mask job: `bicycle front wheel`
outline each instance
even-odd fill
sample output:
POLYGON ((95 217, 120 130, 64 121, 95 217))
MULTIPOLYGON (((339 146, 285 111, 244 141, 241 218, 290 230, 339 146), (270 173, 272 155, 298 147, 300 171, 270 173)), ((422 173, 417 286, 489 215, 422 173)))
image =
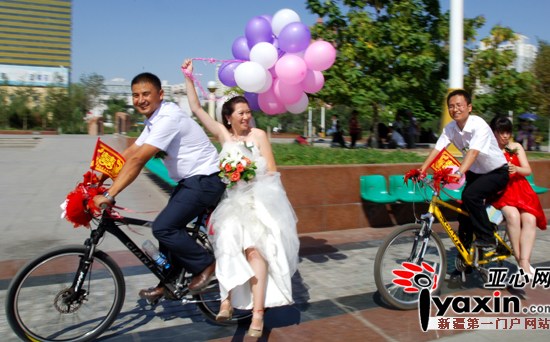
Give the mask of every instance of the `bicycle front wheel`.
POLYGON ((89 270, 79 293, 75 293, 73 283, 77 276, 80 262, 87 250, 84 246, 76 245, 55 249, 33 260, 20 270, 10 284, 6 297, 6 317, 13 331, 22 339, 28 341, 89 341, 95 339, 111 325, 122 308, 125 294, 125 285, 122 272, 112 258, 102 251, 95 251, 93 263, 89 270))
POLYGON ((379 248, 376 255, 374 269, 375 281, 378 291, 385 302, 398 309, 407 310, 417 308, 419 297, 419 292, 409 292, 405 290, 414 286, 406 286, 402 281, 400 285, 392 281, 399 277, 392 271, 397 270, 411 271, 403 267, 403 263, 411 263, 420 266, 421 270, 412 273, 424 273, 431 279, 437 281, 435 289, 431 288, 431 292, 436 291, 440 286, 446 273, 446 252, 443 244, 440 238, 434 233, 432 233, 424 246, 422 239, 417 238, 422 226, 419 224, 410 224, 398 228, 390 234, 379 248), (428 264, 434 271, 433 273, 422 266, 422 261, 428 264), (423 259, 421 255, 422 248, 426 249, 423 259))

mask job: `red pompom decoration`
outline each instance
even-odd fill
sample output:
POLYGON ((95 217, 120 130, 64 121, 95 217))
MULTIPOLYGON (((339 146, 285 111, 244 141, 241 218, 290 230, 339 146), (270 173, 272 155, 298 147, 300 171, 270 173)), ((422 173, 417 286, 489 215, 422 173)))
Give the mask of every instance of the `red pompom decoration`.
POLYGON ((415 183, 422 179, 426 177, 426 173, 422 173, 419 169, 412 169, 406 173, 404 177, 404 183, 407 184, 408 184, 408 180, 410 179, 415 183))
POLYGON ((82 226, 89 227, 90 221, 101 213, 101 210, 94 205, 93 200, 94 196, 104 193, 107 189, 104 187, 99 185, 99 178, 92 172, 88 171, 83 177, 84 178, 83 182, 78 184, 75 189, 68 194, 65 201, 62 205, 64 212, 62 216, 72 223, 75 228, 82 226))
POLYGON ((433 177, 434 181, 434 186, 439 192, 442 183, 444 185, 448 184, 457 183, 460 181, 456 178, 451 176, 451 174, 455 171, 451 168, 444 168, 434 173, 433 177))

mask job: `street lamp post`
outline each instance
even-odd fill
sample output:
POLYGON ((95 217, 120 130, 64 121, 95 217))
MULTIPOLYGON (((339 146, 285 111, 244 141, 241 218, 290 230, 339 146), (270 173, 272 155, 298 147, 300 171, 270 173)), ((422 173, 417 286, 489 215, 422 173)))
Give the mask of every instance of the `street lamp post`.
POLYGON ((215 111, 215 106, 216 98, 215 91, 217 90, 216 83, 215 81, 210 81, 207 83, 207 87, 209 91, 208 100, 208 112, 211 117, 215 120, 216 120, 215 111))

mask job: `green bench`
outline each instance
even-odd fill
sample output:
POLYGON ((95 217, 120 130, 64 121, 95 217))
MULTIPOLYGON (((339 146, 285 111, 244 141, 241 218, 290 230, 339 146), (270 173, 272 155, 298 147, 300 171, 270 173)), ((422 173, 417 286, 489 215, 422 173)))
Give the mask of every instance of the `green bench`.
POLYGON ((145 165, 145 166, 150 172, 154 174, 167 184, 173 187, 174 187, 178 184, 174 180, 169 177, 168 171, 165 166, 162 160, 158 158, 151 158, 145 165))
POLYGON ((432 195, 431 189, 419 189, 412 181, 404 182, 404 175, 389 175, 389 190, 390 194, 396 197, 398 201, 410 203, 415 202, 423 202, 430 199, 432 195))
POLYGON ((536 194, 542 194, 546 193, 549 189, 550 188, 543 187, 536 185, 534 181, 534 176, 532 172, 530 175, 526 176, 526 178, 530 184, 536 194))
MULTIPOLYGON (((415 187, 411 180, 406 185, 404 182, 404 175, 391 175, 388 177, 389 181, 389 191, 386 179, 383 175, 376 174, 374 175, 366 175, 360 176, 360 191, 362 199, 369 202, 384 204, 402 202, 410 203, 417 202, 425 202, 430 200, 433 193, 431 189, 426 187, 422 188, 415 187)), ((444 189, 441 193, 441 199, 445 201, 460 200, 463 187, 455 190, 444 189)), ((431 178, 431 175, 426 176, 431 178)))
POLYGON ((366 201, 382 204, 387 204, 397 202, 397 198, 394 196, 389 194, 387 190, 387 185, 385 177, 382 175, 365 175, 360 177, 360 190, 362 199, 366 201))

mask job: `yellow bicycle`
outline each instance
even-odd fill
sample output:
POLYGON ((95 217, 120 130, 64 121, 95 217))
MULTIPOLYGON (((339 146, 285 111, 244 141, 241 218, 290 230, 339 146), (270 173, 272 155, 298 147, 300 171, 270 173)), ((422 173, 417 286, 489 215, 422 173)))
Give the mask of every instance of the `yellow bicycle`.
POLYGON ((419 191, 424 191, 426 198, 430 197, 428 211, 416 219, 416 223, 409 224, 396 228, 383 242, 377 252, 374 265, 374 272, 377 289, 384 301, 396 308, 407 310, 416 308, 419 300, 419 291, 415 291, 414 286, 405 286, 411 282, 406 280, 394 281, 401 274, 425 273, 434 282, 430 286, 430 292, 438 292, 447 271, 447 260, 445 247, 440 236, 433 231, 432 225, 436 219, 442 226, 461 257, 455 259, 455 268, 464 275, 464 271, 469 267, 480 272, 483 281, 488 281, 488 264, 496 262, 500 263, 512 255, 512 250, 508 242, 508 238, 504 229, 495 229, 495 236, 498 242, 496 252, 480 257, 476 247, 466 248, 462 243, 440 209, 444 207, 463 215, 469 215, 464 210, 441 199, 442 190, 449 178, 435 175, 433 177, 417 178, 411 178, 419 191))

